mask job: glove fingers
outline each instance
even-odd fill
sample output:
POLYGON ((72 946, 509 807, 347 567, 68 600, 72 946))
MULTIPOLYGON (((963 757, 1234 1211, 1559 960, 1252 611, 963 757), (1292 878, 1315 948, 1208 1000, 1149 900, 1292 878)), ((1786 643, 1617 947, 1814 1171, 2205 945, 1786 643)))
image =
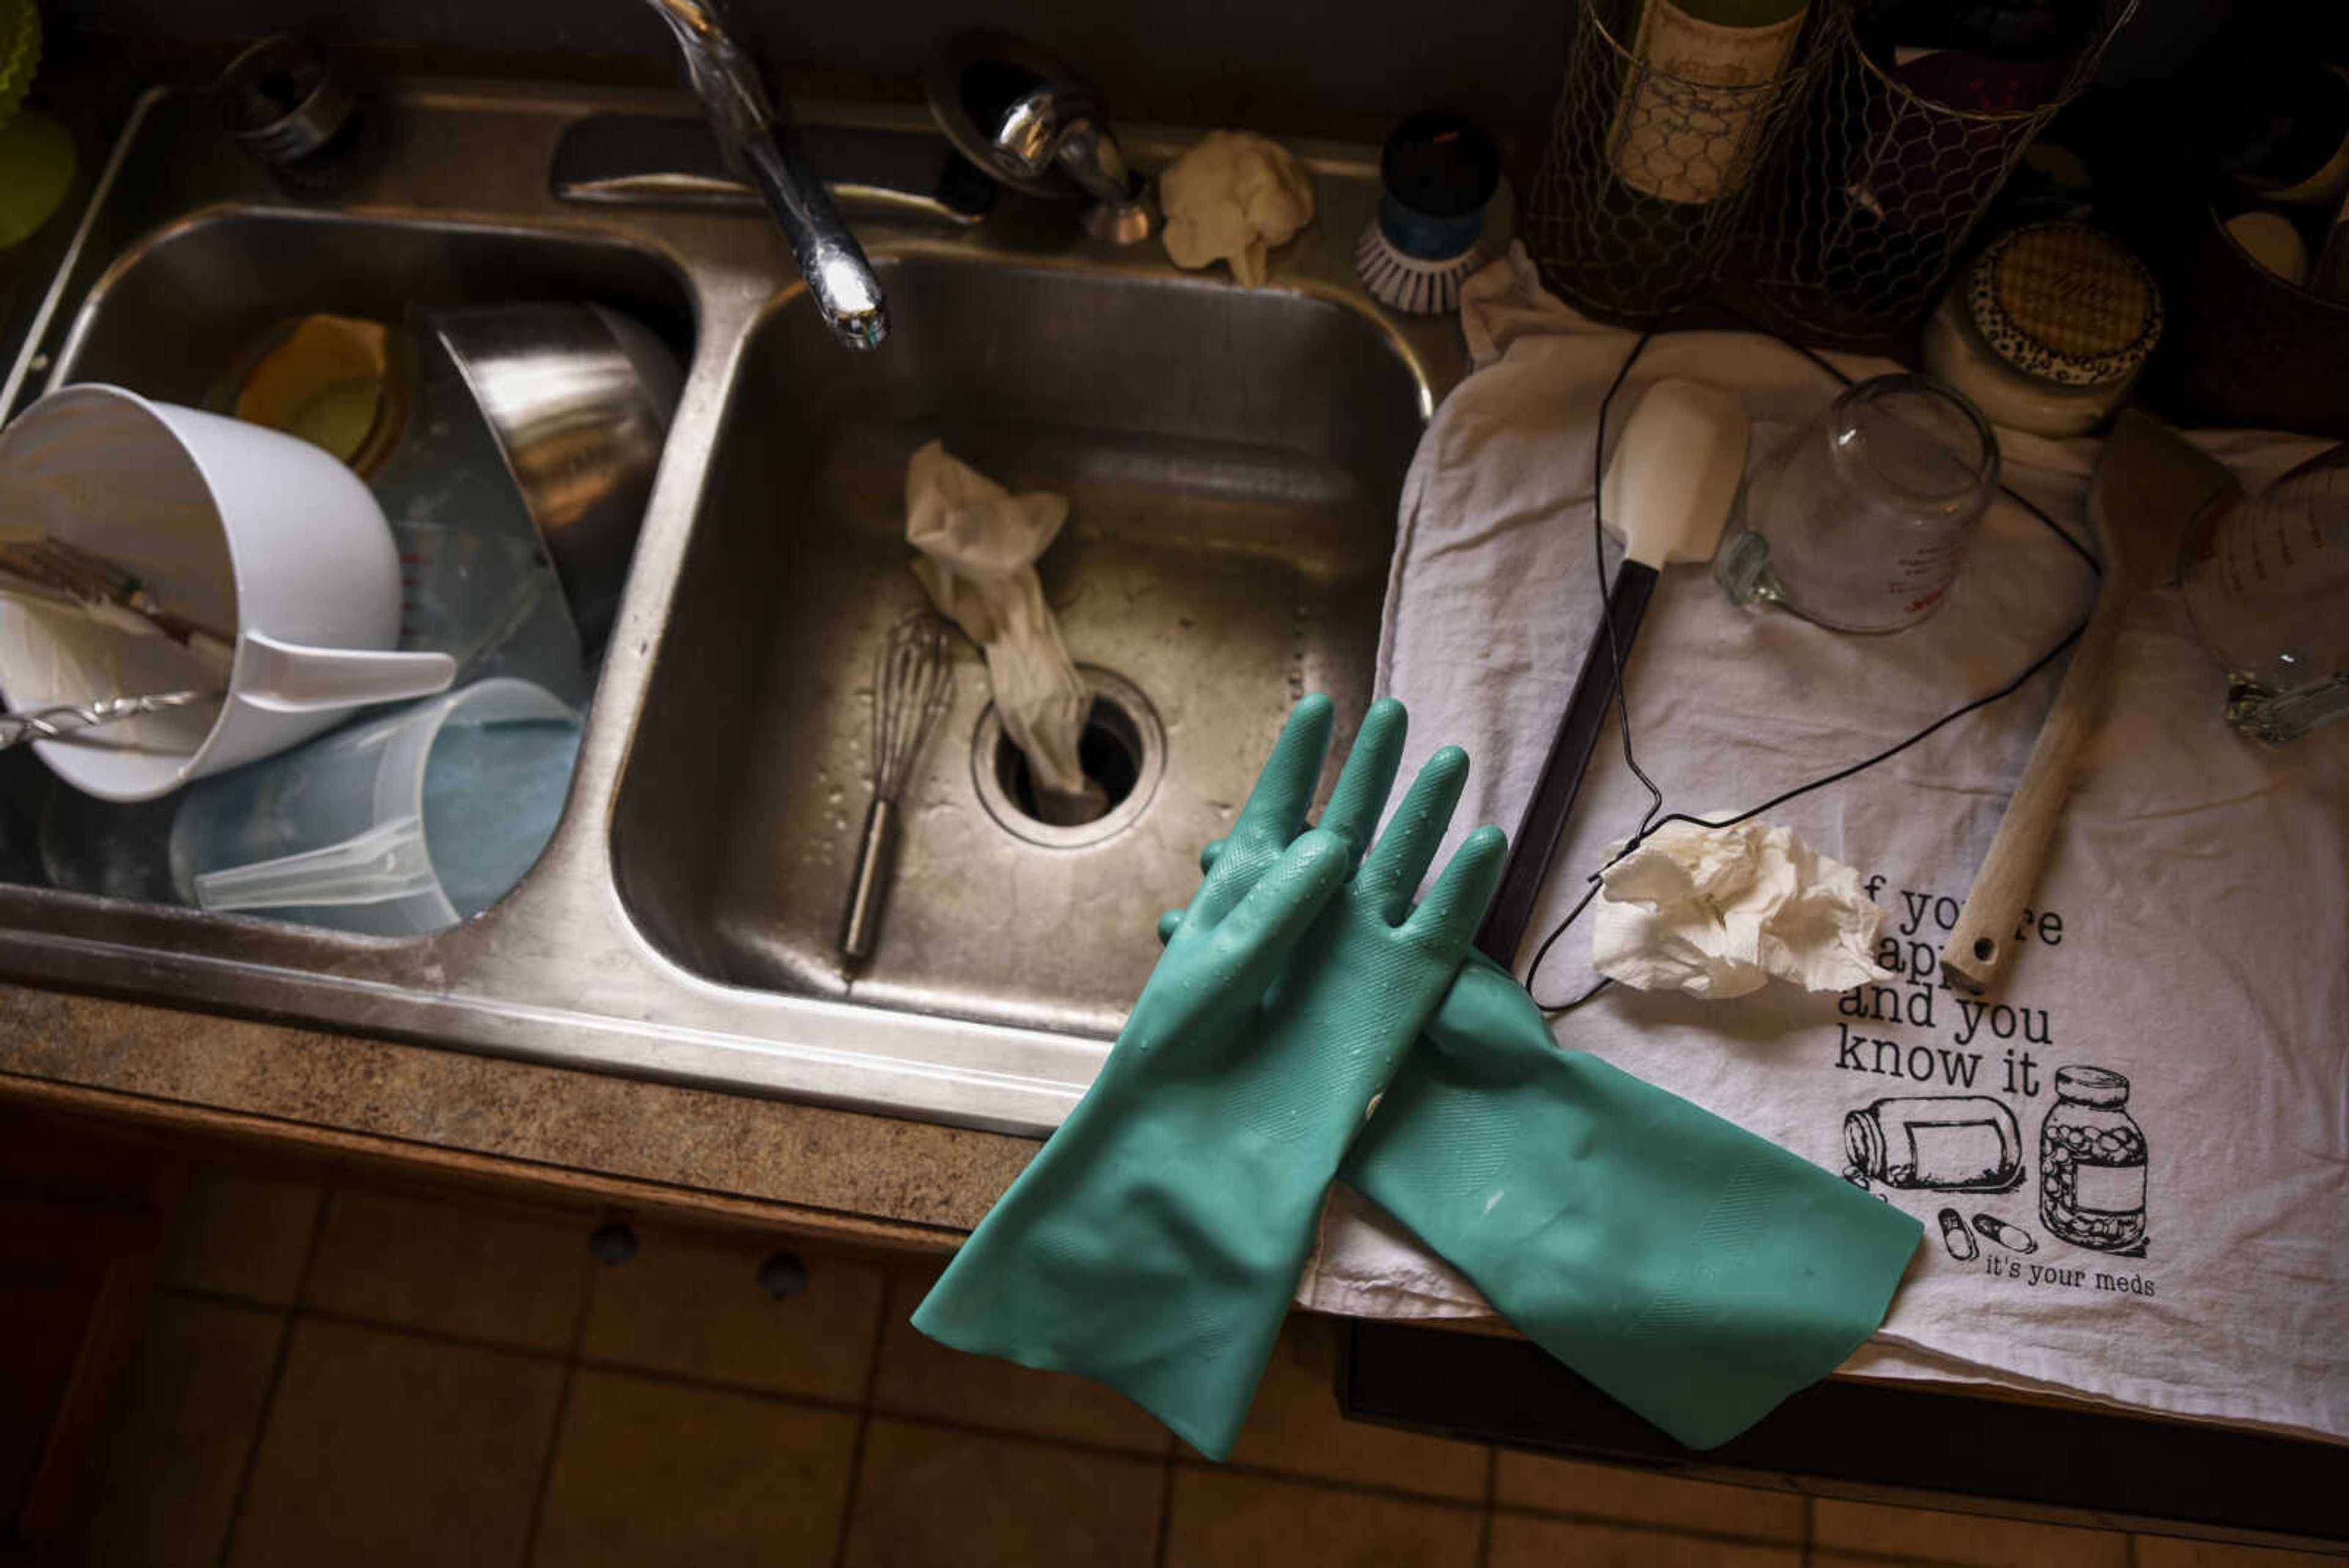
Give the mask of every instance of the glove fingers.
MULTIPOLYGON (((1162 948, 1169 942, 1184 922, 1189 912, 1186 908, 1174 908, 1163 912, 1157 925, 1157 937, 1162 948)), ((1199 863, 1203 875, 1213 872, 1229 842, 1228 838, 1220 837, 1208 842, 1200 851, 1199 863)))
POLYGON ((1330 800, 1318 825, 1345 840, 1355 861, 1370 845, 1400 767, 1408 722, 1402 704, 1390 698, 1374 703, 1365 714, 1330 800))
POLYGON ((1389 923, 1400 925, 1410 911, 1410 899, 1424 877, 1444 836, 1469 774, 1468 755, 1454 745, 1439 750, 1423 768, 1356 877, 1357 890, 1369 896, 1389 923))
POLYGON ((1471 834, 1404 929, 1437 947, 1464 947, 1472 940, 1498 886, 1506 853, 1506 836, 1497 828, 1487 824, 1471 834))
POLYGON ((1327 694, 1314 693, 1298 701, 1265 763, 1235 825, 1231 837, 1251 836, 1271 839, 1284 847, 1302 831, 1329 746, 1334 721, 1334 706, 1327 694))
POLYGON ((1333 705, 1326 694, 1315 693, 1301 700, 1292 711, 1219 854, 1190 907, 1191 920, 1212 926, 1241 900, 1268 861, 1281 853, 1302 832, 1329 744, 1333 722, 1333 705))
POLYGON ((1266 985, 1345 880, 1352 859, 1343 839, 1319 830, 1309 830, 1297 839, 1215 930, 1215 940, 1245 956, 1243 970, 1252 975, 1261 963, 1266 985))

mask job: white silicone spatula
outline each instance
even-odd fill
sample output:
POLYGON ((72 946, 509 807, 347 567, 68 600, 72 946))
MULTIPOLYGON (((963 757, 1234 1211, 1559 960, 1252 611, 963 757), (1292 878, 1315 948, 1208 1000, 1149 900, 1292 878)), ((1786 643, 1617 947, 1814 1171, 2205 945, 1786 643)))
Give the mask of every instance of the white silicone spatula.
POLYGON ((1744 474, 1750 423, 1741 405, 1717 389, 1681 379, 1663 379, 1649 386, 1633 410, 1600 481, 1599 500, 1603 522, 1623 538, 1623 559, 1608 597, 1608 614, 1595 634, 1512 846, 1505 875, 1477 939, 1478 949, 1506 967, 1512 965, 1570 811, 1662 566, 1672 561, 1704 562, 1713 555, 1744 474))

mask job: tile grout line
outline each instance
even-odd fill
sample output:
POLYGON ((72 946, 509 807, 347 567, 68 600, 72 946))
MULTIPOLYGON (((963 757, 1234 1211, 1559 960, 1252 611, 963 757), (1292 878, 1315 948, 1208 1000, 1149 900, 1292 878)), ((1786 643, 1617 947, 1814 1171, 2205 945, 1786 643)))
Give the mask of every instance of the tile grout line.
POLYGON ((1429 1491, 1420 1491, 1381 1483, 1359 1481, 1297 1469, 1287 1469, 1263 1464, 1235 1461, 1213 1461, 1199 1458, 1184 1458, 1178 1451, 1174 1461, 1178 1468, 1298 1484, 1351 1496, 1384 1499, 1454 1510, 1480 1511, 1483 1506, 1479 1499, 1429 1491))
POLYGON ((301 1318, 300 1309, 323 1244, 323 1240, 334 1206, 336 1189, 321 1184, 318 1201, 289 1302, 271 1304, 282 1314, 275 1351, 264 1389, 258 1419, 247 1442, 232 1500, 227 1526, 214 1561, 219 1568, 227 1568, 245 1512, 261 1451, 272 1421, 295 1332, 301 1318))
POLYGON ((603 1264, 588 1251, 583 1263, 586 1276, 560 1372, 552 1421, 538 1469, 531 1510, 518 1561, 525 1568, 534 1561, 546 1514, 549 1495, 578 1371, 587 1326, 603 1264))
POLYGON ((1177 1472, 1175 1442, 1170 1434, 1162 1457, 1158 1514, 1153 1560, 1154 1568, 1165 1568, 1171 1550, 1172 1522, 1174 1487, 1177 1472))
MULTIPOLYGON (((1848 1563, 1866 1565, 1869 1568, 1969 1568, 1966 1564, 1948 1556, 1924 1556, 1902 1551, 1874 1551, 1862 1547, 1834 1548, 1830 1554, 1848 1563)), ((2097 1533, 2122 1534, 2127 1532, 2087 1526, 2056 1526, 2055 1528, 2091 1531, 2097 1533)), ((1805 1559, 1806 1564, 1816 1560, 1807 1552, 1805 1559)), ((1874 1506, 1900 1507, 1898 1503, 1874 1506)), ((1978 1516, 1991 1519, 1997 1516, 1978 1516)))
POLYGON ((1497 1503, 1497 1488, 1500 1450, 1496 1445, 1486 1445, 1482 1511, 1479 1516, 1475 1561, 1475 1568, 1489 1568, 1495 1527, 1495 1513, 1497 1503))
POLYGON ((844 1568, 848 1557, 867 1447, 890 1314, 895 1308, 900 1280, 894 1271, 883 1273, 882 1288, 871 1332, 870 1355, 863 1397, 856 1409, 856 1420, 832 1561, 834 1568, 844 1568))
POLYGON ((409 1339, 539 1361, 559 1362, 566 1358, 566 1351, 405 1322, 395 1318, 370 1316, 336 1308, 322 1307, 300 1303, 281 1306, 251 1297, 197 1287, 171 1287, 166 1293, 183 1299, 283 1311, 301 1321, 391 1334, 409 1339))
MULTIPOLYGON (((1650 1519, 1515 1503, 1496 1504, 1488 1511, 1548 1521, 1590 1525, 1617 1531, 1718 1545, 1804 1552, 1804 1542, 1778 1536, 1693 1527, 1650 1519)), ((1414 1501, 1442 1504, 1449 1500, 1423 1494, 1381 1490, 1376 1495, 1406 1498, 1414 1501)), ((1346 1483, 1323 1483, 1342 1487, 1346 1483)), ((1454 1502, 1454 1506, 1476 1506, 1454 1502)), ((1310 1479, 1289 1476, 1283 1479, 1310 1479)))

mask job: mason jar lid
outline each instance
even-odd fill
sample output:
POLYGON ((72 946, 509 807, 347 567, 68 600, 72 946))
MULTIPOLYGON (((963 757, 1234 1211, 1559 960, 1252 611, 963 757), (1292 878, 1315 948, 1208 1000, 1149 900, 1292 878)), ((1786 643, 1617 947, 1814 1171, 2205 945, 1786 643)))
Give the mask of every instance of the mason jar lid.
POLYGON ((2081 1104, 2102 1108, 2118 1108, 2126 1105, 2130 1088, 2128 1079, 2119 1073, 2095 1066, 2068 1065, 2058 1068, 2054 1076, 2054 1085, 2060 1097, 2081 1104))
POLYGON ((2058 221, 2028 225, 2001 237, 1977 258, 1969 274, 1965 305, 1972 324, 1992 355, 2025 375, 2064 386, 2095 386, 2124 379, 2143 365, 2159 338, 2164 318, 2158 290, 2146 265, 2109 236, 2084 223, 2058 221))

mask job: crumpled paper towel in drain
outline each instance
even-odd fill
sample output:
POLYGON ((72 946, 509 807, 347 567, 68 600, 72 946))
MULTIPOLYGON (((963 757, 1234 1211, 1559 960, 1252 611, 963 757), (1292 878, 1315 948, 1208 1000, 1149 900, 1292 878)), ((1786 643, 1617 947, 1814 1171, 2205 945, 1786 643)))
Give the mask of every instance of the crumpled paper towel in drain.
POLYGON ((932 441, 912 455, 905 481, 908 542, 921 554, 911 568, 936 606, 981 648, 998 714, 1008 736, 1027 758, 1040 816, 1059 826, 1094 821, 1106 808, 1106 797, 1082 773, 1077 752, 1092 698, 1078 674, 1045 599, 1033 564, 1056 537, 1070 511, 1066 497, 1043 492, 1015 495, 947 452, 941 441, 932 441))
POLYGON ((1843 991, 1880 977, 1872 953, 1887 913, 1868 898, 1857 870, 1821 854, 1786 829, 1752 820, 1720 827, 1669 822, 1604 869, 1593 939, 1593 967, 1611 980, 1643 990, 1676 990, 1708 999, 1736 997, 1759 989, 1774 975, 1815 991, 1843 991))

